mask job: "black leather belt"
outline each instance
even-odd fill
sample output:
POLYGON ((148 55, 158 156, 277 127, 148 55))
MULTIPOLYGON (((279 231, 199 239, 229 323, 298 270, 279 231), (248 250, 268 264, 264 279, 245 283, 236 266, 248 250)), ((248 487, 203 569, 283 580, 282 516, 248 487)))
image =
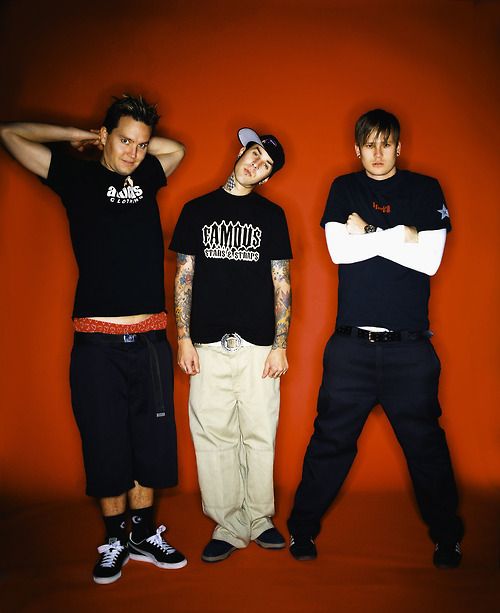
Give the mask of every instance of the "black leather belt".
POLYGON ((371 331, 352 326, 338 326, 335 330, 336 334, 355 337, 367 340, 370 342, 383 342, 406 341, 418 340, 424 338, 428 338, 433 334, 429 331, 371 331))
POLYGON ((144 332, 131 334, 111 334, 96 332, 74 332, 74 340, 76 344, 83 343, 119 344, 126 343, 134 343, 138 342, 142 339, 145 341, 155 339, 160 340, 166 338, 166 330, 153 330, 148 332, 144 332))
POLYGON ((156 417, 160 418, 166 416, 166 411, 163 399, 163 391, 162 378, 157 351, 153 341, 166 339, 166 329, 130 334, 114 334, 100 333, 74 332, 74 344, 135 344, 144 343, 147 349, 149 359, 152 389, 153 393, 156 417))

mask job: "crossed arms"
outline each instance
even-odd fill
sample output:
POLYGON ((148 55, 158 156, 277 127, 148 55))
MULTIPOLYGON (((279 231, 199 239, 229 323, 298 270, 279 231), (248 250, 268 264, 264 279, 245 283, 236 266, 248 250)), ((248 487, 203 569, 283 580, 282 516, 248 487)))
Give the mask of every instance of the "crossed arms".
POLYGON ((446 241, 446 229, 432 230, 417 232, 416 228, 402 225, 396 226, 387 230, 365 234, 364 229, 366 222, 356 213, 352 213, 345 224, 334 222, 328 222, 325 227, 327 245, 332 261, 337 264, 348 264, 362 261, 376 256, 380 256, 406 267, 431 276, 436 273, 440 265, 446 241))
MULTIPOLYGON (((288 370, 288 364, 286 354, 287 341, 291 316, 291 293, 289 260, 271 260, 271 271, 274 289, 275 335, 273 345, 264 365, 262 377, 278 378, 288 370)), ((199 357, 190 337, 190 323, 193 281, 195 272, 195 257, 190 255, 177 254, 177 269, 175 279, 175 313, 178 335, 178 354, 177 361, 182 370, 188 374, 194 375, 200 372, 199 357)))

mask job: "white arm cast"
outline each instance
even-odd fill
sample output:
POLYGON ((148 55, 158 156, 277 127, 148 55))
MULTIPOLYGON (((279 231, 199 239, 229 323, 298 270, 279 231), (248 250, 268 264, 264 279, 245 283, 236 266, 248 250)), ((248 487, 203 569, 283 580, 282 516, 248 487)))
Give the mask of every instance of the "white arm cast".
POLYGON ((337 264, 346 264, 358 262, 377 256, 383 257, 401 265, 431 276, 437 272, 442 258, 446 239, 446 229, 424 231, 418 232, 418 243, 405 242, 405 227, 401 225, 382 231, 361 235, 348 233, 346 225, 336 222, 328 222, 325 227, 326 241, 332 261, 337 264))

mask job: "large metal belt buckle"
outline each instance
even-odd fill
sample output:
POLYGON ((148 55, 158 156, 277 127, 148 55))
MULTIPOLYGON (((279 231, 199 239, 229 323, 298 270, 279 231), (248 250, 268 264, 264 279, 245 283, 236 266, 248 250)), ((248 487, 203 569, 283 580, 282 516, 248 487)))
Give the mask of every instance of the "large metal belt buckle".
POLYGON ((227 333, 222 337, 221 342, 222 347, 226 350, 230 352, 236 351, 241 347, 242 343, 242 338, 236 333, 227 333))

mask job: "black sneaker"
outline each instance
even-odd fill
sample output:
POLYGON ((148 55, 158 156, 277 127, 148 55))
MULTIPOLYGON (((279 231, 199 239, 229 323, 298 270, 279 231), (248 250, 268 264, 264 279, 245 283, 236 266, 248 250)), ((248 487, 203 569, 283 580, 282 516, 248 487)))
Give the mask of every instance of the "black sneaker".
POLYGON ((317 550, 312 537, 298 536, 291 535, 290 542, 290 553, 297 561, 303 561, 312 560, 317 558, 317 550))
POLYGON ((118 580, 121 576, 121 569, 129 561, 129 554, 126 546, 121 545, 121 541, 115 538, 111 538, 108 543, 98 547, 98 551, 100 555, 99 559, 93 570, 93 581, 99 584, 108 584, 118 580))
POLYGON ((255 540, 258 545, 266 549, 282 549, 286 547, 286 543, 284 538, 276 528, 273 527, 266 530, 259 535, 255 540))
POLYGON ((440 542, 436 542, 433 558, 433 562, 436 567, 442 569, 451 569, 456 568, 461 564, 462 554, 460 542, 457 541, 452 543, 440 542))
POLYGON ((130 556, 133 560, 148 562, 153 564, 160 568, 169 569, 178 569, 186 566, 187 562, 185 556, 170 545, 160 535, 167 529, 162 525, 157 528, 157 530, 155 534, 137 543, 132 540, 132 535, 129 536, 128 545, 130 556))
POLYGON ((237 548, 225 541, 216 539, 212 539, 205 547, 202 553, 201 559, 206 562, 210 563, 217 562, 221 561, 229 557, 237 548))

